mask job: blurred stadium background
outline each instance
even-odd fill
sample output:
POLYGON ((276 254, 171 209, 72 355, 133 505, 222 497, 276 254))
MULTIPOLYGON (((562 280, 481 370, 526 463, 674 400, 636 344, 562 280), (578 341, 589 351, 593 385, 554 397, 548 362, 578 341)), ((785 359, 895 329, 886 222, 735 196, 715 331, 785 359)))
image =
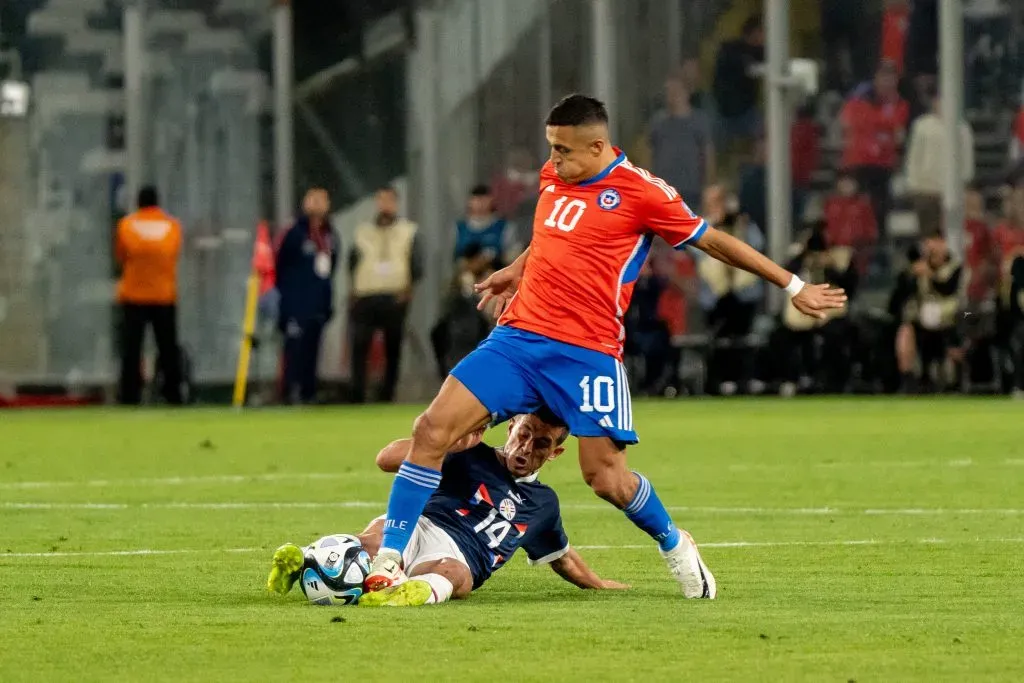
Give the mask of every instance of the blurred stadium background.
MULTIPOLYGON (((1012 168, 1020 153, 1014 129, 1024 75, 1022 5, 998 0, 837 1, 821 0, 351 0, 329 3, 308 0, 6 0, 0 15, 4 101, 0 130, 0 380, 4 397, 68 392, 110 399, 118 371, 112 236, 116 220, 132 208, 136 187, 154 182, 186 231, 180 270, 179 327, 200 394, 233 382, 256 229, 265 220, 275 233, 287 228, 305 188, 324 185, 331 193, 344 252, 356 224, 372 213, 372 192, 385 183, 398 188, 404 213, 419 224, 426 266, 408 321, 399 399, 423 400, 438 384, 430 342, 454 268, 455 227, 471 187, 529 175, 545 158, 542 115, 559 96, 575 90, 589 91, 609 102, 617 141, 643 166, 651 161, 650 130, 664 104, 665 78, 674 74, 686 81, 721 141, 721 57, 751 17, 766 17, 768 85, 755 86, 758 124, 743 142, 716 145, 717 180, 759 226, 766 252, 785 262, 809 227, 824 221, 850 139, 841 111, 886 58, 894 60, 911 118, 925 114, 930 87, 943 91, 943 113, 956 112, 973 128, 971 181, 984 199, 983 231, 1009 235, 1008 249, 974 254, 964 229, 964 196, 955 169, 968 163, 959 147, 949 153, 954 180, 945 179, 944 226, 954 257, 970 261, 955 296, 957 334, 948 360, 959 368, 946 390, 1003 392, 1011 390, 1014 352, 1000 299, 1004 262, 1024 228, 1024 208, 1015 209, 1012 168), (966 291, 973 272, 992 273, 977 294, 966 291), (795 202, 785 201, 791 185, 800 192, 795 202)), ((633 325, 670 339, 666 374, 646 388, 657 394, 823 391, 829 363, 851 368, 835 391, 882 392, 899 388, 895 343, 905 307, 893 298, 910 249, 925 232, 903 169, 904 136, 900 132, 877 235, 853 244, 860 283, 851 308, 851 345, 840 359, 821 357, 821 335, 807 343, 813 359, 780 360, 778 331, 786 327, 780 301, 754 293, 750 319, 733 325, 705 299, 711 282, 696 263, 655 261, 655 305, 633 312, 633 325), (716 353, 742 347, 752 366, 739 378, 715 370, 716 353)), ((347 276, 334 279, 339 312, 325 335, 320 371, 326 400, 342 399, 348 374, 347 276)), ((272 401, 278 343, 268 336, 250 373, 272 401)), ((528 205, 507 209, 528 242, 528 205)), ((647 346, 630 354, 639 377, 651 366, 647 346)))

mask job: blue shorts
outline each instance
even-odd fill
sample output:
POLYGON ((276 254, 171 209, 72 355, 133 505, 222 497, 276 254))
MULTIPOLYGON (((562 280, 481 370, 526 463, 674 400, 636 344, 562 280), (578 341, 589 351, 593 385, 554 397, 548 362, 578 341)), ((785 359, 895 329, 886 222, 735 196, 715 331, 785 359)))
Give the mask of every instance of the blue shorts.
POLYGON ((567 424, 572 435, 579 437, 605 436, 630 445, 639 441, 633 429, 630 394, 625 370, 621 362, 609 355, 554 340, 538 334, 500 325, 470 354, 450 372, 475 395, 491 413, 495 425, 517 414, 533 412, 545 405, 567 424))

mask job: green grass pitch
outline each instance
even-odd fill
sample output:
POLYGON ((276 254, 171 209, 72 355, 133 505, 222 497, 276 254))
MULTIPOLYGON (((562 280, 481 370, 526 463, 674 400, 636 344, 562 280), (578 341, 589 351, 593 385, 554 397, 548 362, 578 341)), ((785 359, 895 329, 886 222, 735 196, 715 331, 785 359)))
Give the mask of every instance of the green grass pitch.
POLYGON ((86 412, 0 413, 0 682, 65 680, 90 681, 480 680, 503 677, 513 681, 907 681, 1022 680, 1024 662, 1024 405, 1000 400, 864 400, 637 402, 634 420, 644 442, 631 451, 631 465, 647 473, 679 525, 692 531, 719 583, 718 601, 683 601, 652 545, 617 512, 595 500, 580 479, 573 446, 541 476, 560 493, 568 536, 601 575, 633 584, 631 592, 583 592, 517 556, 468 601, 437 607, 381 611, 307 606, 297 591, 285 598, 264 593, 268 555, 283 541, 307 542, 327 533, 356 532, 383 510, 391 478, 374 469, 373 456, 382 444, 407 434, 415 408, 397 407, 279 411, 86 412))

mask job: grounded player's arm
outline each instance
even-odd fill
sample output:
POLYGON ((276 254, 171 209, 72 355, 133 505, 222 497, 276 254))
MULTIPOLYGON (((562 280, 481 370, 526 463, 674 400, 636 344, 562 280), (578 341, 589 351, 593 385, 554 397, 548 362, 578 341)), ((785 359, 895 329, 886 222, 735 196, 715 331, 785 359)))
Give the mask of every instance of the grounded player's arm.
POLYGON ((550 563, 551 568, 564 579, 582 589, 626 589, 630 586, 613 581, 600 578, 584 561, 580 555, 571 546, 566 553, 550 563))
POLYGON ((826 311, 843 307, 847 299, 844 290, 832 287, 826 284, 813 285, 804 283, 794 274, 783 268, 747 244, 725 232, 717 230, 709 226, 692 244, 710 256, 730 266, 750 272, 787 291, 795 307, 804 314, 821 319, 826 318, 826 311))
MULTIPOLYGON (((383 448, 376 456, 375 463, 383 472, 396 473, 409 452, 412 444, 411 437, 394 441, 383 448)), ((474 447, 481 442, 486 428, 479 428, 455 443, 449 452, 459 452, 474 447)))

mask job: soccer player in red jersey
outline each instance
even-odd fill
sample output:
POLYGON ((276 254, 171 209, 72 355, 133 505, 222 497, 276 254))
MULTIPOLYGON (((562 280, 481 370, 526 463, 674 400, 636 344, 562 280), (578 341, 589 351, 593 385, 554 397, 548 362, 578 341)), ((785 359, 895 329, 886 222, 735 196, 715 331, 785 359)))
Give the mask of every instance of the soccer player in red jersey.
POLYGON ((551 157, 542 170, 531 245, 519 259, 478 285, 482 306, 494 298, 501 319, 491 336, 453 370, 429 408, 415 421, 410 451, 399 469, 390 494, 382 544, 366 582, 367 591, 380 590, 405 580, 400 558, 426 502, 439 484, 444 454, 456 441, 482 426, 547 405, 579 440, 580 467, 585 481, 597 495, 623 511, 632 522, 654 539, 686 598, 715 598, 716 584, 689 534, 675 527, 649 480, 627 467, 625 446, 639 441, 633 429, 629 388, 622 363, 623 321, 635 281, 656 235, 676 248, 694 247, 732 266, 747 270, 786 290, 798 311, 824 319, 827 310, 845 306, 844 290, 805 283, 746 244, 714 228, 692 213, 673 187, 632 164, 610 142, 604 104, 584 95, 569 95, 552 109, 545 124, 551 157))

